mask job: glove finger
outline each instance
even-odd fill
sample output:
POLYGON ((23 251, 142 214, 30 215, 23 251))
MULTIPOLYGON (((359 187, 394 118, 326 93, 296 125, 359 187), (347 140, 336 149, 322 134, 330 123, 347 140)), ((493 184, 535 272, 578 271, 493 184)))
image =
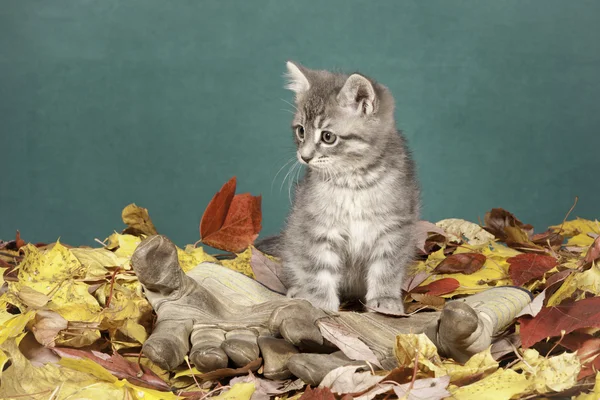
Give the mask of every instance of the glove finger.
POLYGON ((173 370, 183 362, 185 356, 188 352, 190 347, 190 334, 193 325, 191 321, 183 321, 167 320, 158 322, 149 338, 145 342, 142 349, 143 353, 151 360, 165 370, 173 370))
POLYGON ((221 329, 200 327, 202 328, 194 328, 191 335, 192 348, 190 352, 190 359, 199 371, 204 372, 208 372, 227 367, 228 361, 228 356, 221 347, 225 339, 225 332, 221 329))
POLYGON ((259 358, 259 349, 257 341, 258 331, 251 329, 238 329, 227 332, 225 335, 225 339, 220 346, 229 358, 236 366, 241 367, 259 358))

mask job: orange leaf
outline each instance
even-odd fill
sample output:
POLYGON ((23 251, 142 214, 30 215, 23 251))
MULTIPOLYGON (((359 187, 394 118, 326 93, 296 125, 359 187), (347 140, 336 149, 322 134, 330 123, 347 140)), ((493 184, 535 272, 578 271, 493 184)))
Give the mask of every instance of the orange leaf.
POLYGON ((203 238, 219 230, 223 224, 236 190, 236 177, 233 177, 217 192, 209 203, 202 217, 200 225, 200 236, 203 238))
POLYGON ((213 198, 203 215, 200 226, 201 238, 203 243, 222 250, 234 252, 241 252, 253 243, 261 229, 261 196, 253 196, 248 193, 235 195, 235 177, 228 181, 223 187, 213 198))

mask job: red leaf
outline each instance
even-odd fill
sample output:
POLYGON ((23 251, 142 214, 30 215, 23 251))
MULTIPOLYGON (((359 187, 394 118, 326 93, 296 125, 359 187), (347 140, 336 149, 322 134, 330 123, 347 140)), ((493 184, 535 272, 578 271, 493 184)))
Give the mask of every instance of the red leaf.
POLYGON ((91 360, 105 368, 115 376, 120 379, 126 379, 136 385, 148 388, 166 391, 170 389, 169 385, 166 383, 151 370, 145 367, 129 361, 122 357, 119 353, 115 352, 112 356, 107 354, 95 351, 89 351, 67 348, 53 348, 52 350, 61 357, 66 358, 79 359, 86 358, 91 360))
POLYGON ((510 265, 509 270, 509 274, 514 284, 520 286, 534 279, 541 277, 545 273, 557 265, 557 261, 554 257, 532 253, 525 254, 521 254, 506 260, 510 265))
POLYGON ((600 327, 600 297, 592 297, 568 304, 562 305, 555 307, 547 307, 542 309, 535 318, 524 317, 519 318, 520 326, 520 333, 523 347, 528 348, 543 339, 550 337, 560 336, 563 329, 567 334, 577 329, 592 327, 600 327))
POLYGON ((449 256, 440 262, 434 270, 433 272, 441 274, 448 273, 456 273, 471 274, 479 270, 484 264, 486 260, 486 256, 478 253, 463 253, 461 254, 454 254, 449 256))
POLYGON ((334 395, 328 387, 320 388, 316 388, 312 389, 309 385, 305 391, 299 399, 300 400, 336 400, 334 395))
POLYGON ((261 229, 261 196, 253 196, 248 193, 235 195, 235 177, 228 181, 223 187, 212 199, 203 215, 200 226, 202 242, 208 245, 222 250, 234 252, 241 252, 253 243, 261 229))
POLYGON ((573 332, 562 339, 560 345, 572 351, 576 351, 578 356, 582 363, 582 368, 577 379, 580 380, 588 376, 594 375, 600 368, 600 339, 588 334, 573 332))
POLYGON ((459 281, 453 278, 444 278, 433 282, 427 285, 418 287, 413 290, 414 293, 426 293, 433 296, 437 296, 450 293, 457 289, 460 285, 459 281))
POLYGON ((200 236, 203 238, 218 231, 223 224, 232 201, 235 194, 236 186, 236 177, 233 177, 226 183, 222 187, 214 196, 205 210, 200 223, 200 236))

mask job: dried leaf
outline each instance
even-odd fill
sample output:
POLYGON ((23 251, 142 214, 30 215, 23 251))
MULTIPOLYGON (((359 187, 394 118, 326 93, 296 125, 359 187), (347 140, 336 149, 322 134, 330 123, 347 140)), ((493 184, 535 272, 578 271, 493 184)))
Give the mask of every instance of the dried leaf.
POLYGON ((282 267, 280 262, 271 259, 255 248, 251 248, 251 255, 250 264, 256 280, 268 288, 278 293, 285 294, 287 290, 280 279, 282 267))
POLYGON ((410 400, 440 400, 451 395, 446 389, 450 381, 450 375, 437 378, 428 378, 415 380, 414 382, 404 384, 392 387, 398 398, 410 400))
POLYGON ((267 399, 275 395, 283 394, 292 391, 302 389, 305 385, 300 379, 293 381, 288 380, 286 381, 270 380, 257 377, 251 371, 247 376, 236 377, 230 380, 230 386, 240 382, 250 382, 255 384, 255 391, 252 398, 263 397, 267 399))
POLYGON ((130 382, 138 386, 152 389, 169 390, 169 386, 164 381, 148 368, 131 362, 122 357, 119 353, 115 352, 112 356, 107 354, 94 351, 89 351, 65 348, 54 348, 53 351, 57 354, 62 357, 60 364, 72 369, 86 371, 91 364, 90 363, 99 365, 116 377, 120 379, 126 379, 130 382))
POLYGON ((379 360, 370 348, 355 335, 347 330, 342 326, 333 322, 325 320, 319 320, 317 324, 324 338, 328 340, 338 347, 347 357, 353 360, 362 360, 367 361, 377 366, 381 367, 379 360))
POLYGON ((298 400, 336 400, 334 395, 329 388, 325 387, 323 388, 319 387, 314 389, 309 386, 305 391, 299 398, 298 400))
POLYGON ((132 203, 126 206, 122 211, 122 219, 125 224, 131 229, 137 232, 141 233, 145 235, 156 235, 157 231, 152 221, 151 220, 147 209, 138 206, 132 203))
POLYGON ((445 304, 446 300, 440 297, 427 294, 416 293, 412 293, 411 296, 414 300, 418 302, 422 305, 431 307, 435 309, 442 309, 445 304))
POLYGON ((501 208, 495 208, 486 213, 484 218, 486 230, 502 241, 506 240, 508 236, 505 230, 506 227, 517 227, 529 234, 533 234, 533 226, 523 223, 519 220, 511 213, 501 208))
POLYGON ((56 338, 58 336, 59 332, 68 328, 68 321, 55 312, 46 310, 41 310, 36 313, 33 325, 31 329, 37 341, 41 344, 47 347, 54 347, 56 338))
POLYGON ((435 268, 433 272, 438 274, 453 273, 471 274, 481 269, 486 261, 486 256, 478 253, 462 253, 458 254, 454 254, 447 257, 435 268))
POLYGON ((519 318, 520 326, 520 331, 523 347, 528 348, 539 341, 548 337, 560 336, 562 331, 567 334, 577 329, 591 327, 600 327, 600 297, 594 297, 581 300, 576 302, 555 307, 546 307, 541 310, 535 318, 523 317, 519 318))
POLYGON ((234 177, 222 187, 220 191, 214 196, 204 212, 200 225, 200 233, 203 243, 213 247, 232 252, 241 252, 254 242, 261 228, 261 196, 252 196, 248 193, 235 195, 236 181, 234 177))
POLYGON ((509 271, 510 276, 515 285, 519 285, 520 286, 534 279, 540 278, 545 273, 553 268, 557 265, 557 260, 553 257, 546 255, 532 253, 522 254, 510 258, 506 261, 510 264, 509 271))
POLYGON ((329 372, 323 379, 319 386, 321 388, 326 387, 330 388, 333 393, 341 394, 354 393, 359 393, 368 390, 383 380, 383 376, 372 375, 370 371, 360 372, 355 372, 362 366, 351 366, 353 365, 339 367, 329 372))
POLYGON ((419 293, 426 293, 433 296, 438 296, 446 294, 451 293, 455 290, 460 287, 459 281, 453 278, 442 278, 444 279, 437 280, 427 285, 417 287, 412 292, 419 293))
POLYGON ((584 219, 578 217, 575 220, 567 221, 564 224, 552 226, 549 229, 555 232, 559 232, 561 234, 566 237, 572 237, 576 236, 580 234, 586 234, 590 232, 600 234, 600 222, 597 220, 593 221, 584 219))
POLYGON ((486 231, 478 225, 474 223, 460 219, 451 218, 453 219, 447 219, 437 222, 436 225, 444 230, 449 237, 451 241, 458 242, 464 242, 470 245, 477 246, 488 243, 494 240, 494 236, 486 231))
POLYGON ((590 263, 600 258, 600 236, 596 237, 596 238, 593 243, 587 251, 586 255, 584 259, 584 263, 590 263))
POLYGON ((23 286, 16 294, 19 299, 28 307, 35 309, 39 309, 45 306, 50 300, 50 298, 44 294, 39 292, 38 291, 27 286, 23 286))
POLYGON ((427 253, 425 246, 429 233, 436 233, 442 235, 446 235, 445 231, 436 225, 430 222, 421 220, 417 222, 415 230, 417 248, 423 252, 423 253, 427 253))
POLYGON ((410 293, 430 276, 430 274, 426 272, 421 271, 411 276, 404 280, 402 288, 402 290, 408 293, 410 293))
POLYGON ((544 290, 534 298, 532 302, 525 306, 525 308, 518 313, 515 317, 516 318, 527 315, 534 317, 539 313, 544 305, 544 301, 546 297, 546 290, 544 290))

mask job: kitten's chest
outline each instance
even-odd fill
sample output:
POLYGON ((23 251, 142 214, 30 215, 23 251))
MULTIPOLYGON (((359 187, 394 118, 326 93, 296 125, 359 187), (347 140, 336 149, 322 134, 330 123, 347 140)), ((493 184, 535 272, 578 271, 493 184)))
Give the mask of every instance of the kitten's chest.
POLYGON ((318 209, 320 215, 316 218, 320 236, 327 236, 330 241, 344 247, 345 252, 353 258, 371 249, 382 231, 386 230, 388 224, 386 220, 391 213, 391 206, 385 196, 384 191, 379 188, 357 190, 333 187, 324 187, 318 197, 324 201, 318 209))

